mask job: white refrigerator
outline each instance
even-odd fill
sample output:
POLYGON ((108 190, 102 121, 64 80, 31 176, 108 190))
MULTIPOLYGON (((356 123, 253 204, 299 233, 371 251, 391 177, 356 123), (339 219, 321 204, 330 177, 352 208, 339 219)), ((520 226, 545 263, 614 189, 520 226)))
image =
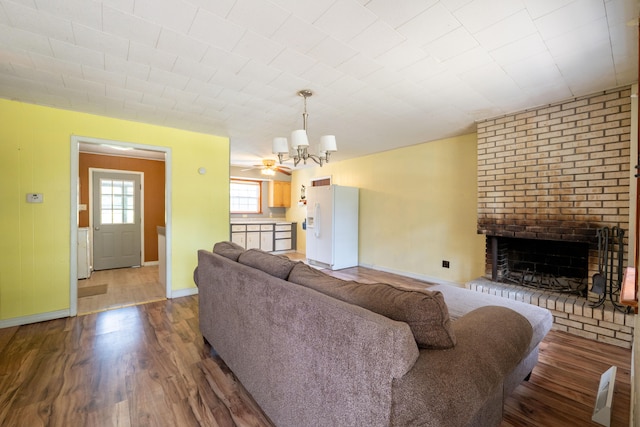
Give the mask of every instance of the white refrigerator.
POLYGON ((306 192, 307 205, 306 234, 306 256, 309 263, 334 270, 358 266, 358 218, 359 192, 358 188, 331 185, 327 186, 307 187, 306 192))

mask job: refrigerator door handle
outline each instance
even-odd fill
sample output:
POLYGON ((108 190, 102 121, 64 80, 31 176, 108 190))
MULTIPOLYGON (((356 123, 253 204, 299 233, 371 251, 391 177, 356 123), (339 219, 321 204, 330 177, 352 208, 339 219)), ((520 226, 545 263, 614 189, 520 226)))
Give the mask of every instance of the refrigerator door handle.
POLYGON ((320 237, 320 205, 317 201, 314 205, 314 223, 315 225, 314 230, 314 234, 316 238, 320 237))

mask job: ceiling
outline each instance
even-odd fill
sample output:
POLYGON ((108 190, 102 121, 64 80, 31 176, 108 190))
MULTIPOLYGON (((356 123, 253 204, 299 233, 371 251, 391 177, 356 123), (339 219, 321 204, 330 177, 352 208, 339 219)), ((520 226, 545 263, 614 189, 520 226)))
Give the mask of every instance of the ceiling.
POLYGON ((339 152, 332 154, 332 162, 475 131, 475 121, 636 82, 638 74, 638 0, 102 0, 0 0, 0 97, 37 104, 230 137, 232 164, 251 165, 271 155, 271 139, 302 127, 303 100, 295 94, 302 89, 311 89, 315 95, 308 99, 308 128, 312 150, 322 134, 336 134, 339 152))

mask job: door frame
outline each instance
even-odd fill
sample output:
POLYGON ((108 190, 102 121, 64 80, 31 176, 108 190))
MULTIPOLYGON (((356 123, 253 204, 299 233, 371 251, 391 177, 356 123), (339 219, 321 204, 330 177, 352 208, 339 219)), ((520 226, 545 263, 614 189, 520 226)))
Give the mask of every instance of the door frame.
POLYGON ((172 284, 171 280, 172 274, 172 213, 171 209, 172 193, 171 179, 172 165, 172 150, 168 147, 154 146, 122 141, 111 140, 82 136, 72 135, 70 139, 70 163, 71 167, 70 188, 70 286, 69 316, 77 316, 78 305, 77 296, 78 289, 77 266, 78 225, 79 171, 79 144, 81 143, 112 146, 162 152, 165 157, 165 234, 166 244, 165 255, 166 265, 165 276, 166 288, 165 292, 167 298, 172 298, 172 284))
POLYGON ((93 210, 94 206, 93 199, 93 172, 120 173, 138 175, 140 176, 140 194, 139 198, 140 206, 140 225, 139 223, 141 240, 140 244, 141 254, 140 265, 145 266, 145 252, 144 239, 145 235, 144 226, 144 172, 137 171, 110 169, 91 167, 88 169, 89 175, 88 183, 89 197, 89 226, 91 234, 91 265, 94 266, 93 259, 94 253, 93 248, 94 243, 93 210))

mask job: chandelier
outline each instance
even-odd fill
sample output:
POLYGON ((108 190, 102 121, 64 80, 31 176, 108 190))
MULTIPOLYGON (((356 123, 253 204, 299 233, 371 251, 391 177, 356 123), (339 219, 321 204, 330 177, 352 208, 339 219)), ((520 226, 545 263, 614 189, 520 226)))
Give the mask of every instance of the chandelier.
POLYGON ((307 121, 308 117, 307 108, 307 99, 314 94, 311 90, 304 89, 296 93, 304 99, 303 125, 303 129, 294 130, 291 135, 291 147, 293 155, 290 154, 290 149, 286 137, 277 137, 273 139, 273 146, 272 153, 278 155, 279 164, 282 164, 285 159, 285 155, 294 160, 294 167, 301 161, 306 165, 307 159, 311 159, 322 167, 323 163, 328 163, 331 152, 337 151, 336 139, 334 135, 327 135, 321 136, 319 146, 319 152, 317 156, 308 152, 309 142, 307 132, 307 121))

